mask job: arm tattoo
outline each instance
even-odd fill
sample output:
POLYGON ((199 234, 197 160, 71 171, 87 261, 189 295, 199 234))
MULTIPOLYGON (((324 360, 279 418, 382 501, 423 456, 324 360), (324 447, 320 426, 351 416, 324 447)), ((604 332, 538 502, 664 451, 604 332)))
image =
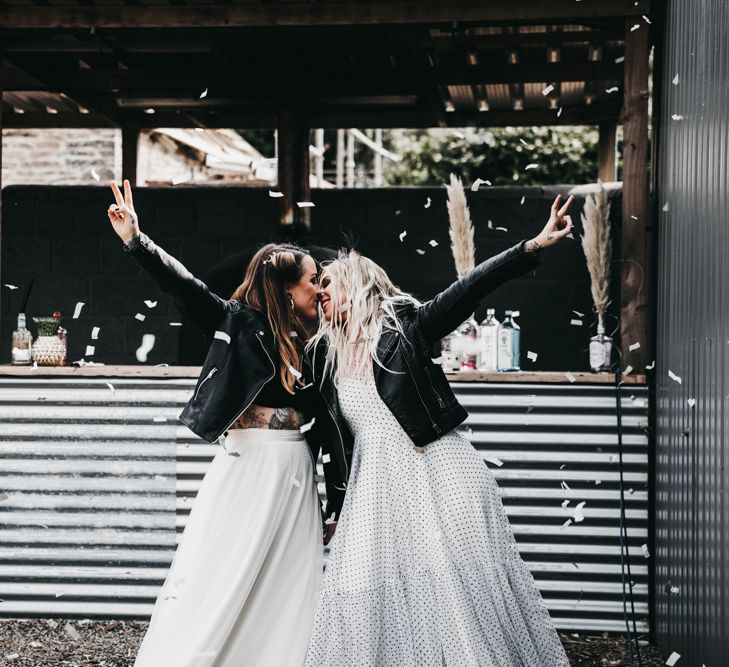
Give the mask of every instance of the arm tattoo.
POLYGON ((302 422, 301 414, 292 407, 283 407, 275 408, 251 405, 238 419, 232 426, 232 428, 255 428, 275 430, 294 430, 299 428, 302 422))
POLYGON ((526 242, 524 246, 525 252, 535 252, 541 249, 540 243, 533 239, 526 242))

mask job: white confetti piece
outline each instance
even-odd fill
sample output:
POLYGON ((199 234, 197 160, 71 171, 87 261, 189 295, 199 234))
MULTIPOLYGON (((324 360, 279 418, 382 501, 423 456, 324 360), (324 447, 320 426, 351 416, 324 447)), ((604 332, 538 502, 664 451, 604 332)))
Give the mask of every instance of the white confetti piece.
POLYGON ((314 418, 309 422, 301 425, 299 429, 301 433, 305 433, 309 431, 313 426, 315 423, 315 418, 314 418))
POLYGON ((502 226, 499 226, 495 228, 495 231, 501 231, 506 232, 508 231, 507 228, 506 228, 502 226))
POLYGON ((426 254, 424 249, 416 249, 416 252, 421 256, 426 254))
POLYGON ((655 360, 650 364, 645 366, 646 371, 647 370, 653 370, 651 369, 655 368, 655 360))
POLYGON ((142 363, 146 362, 149 352, 153 349, 155 342, 155 335, 151 334, 144 334, 142 340, 140 347, 136 351, 136 357, 139 362, 142 363))
POLYGON ((404 239, 407 234, 407 230, 403 231, 399 234, 399 238, 400 242, 403 242, 404 239))
POLYGON ((229 334, 223 331, 217 330, 214 333, 214 339, 221 340, 228 344, 232 343, 231 342, 231 338, 229 334))
POLYGON ((100 331, 100 327, 96 326, 92 327, 91 338, 93 340, 97 340, 100 331))
POLYGON ((524 170, 529 170, 538 168, 539 165, 536 163, 531 163, 527 165, 526 166, 524 170))
POLYGON ((461 132, 456 130, 452 130, 454 131, 452 132, 454 136, 460 139, 465 139, 465 135, 461 132))
POLYGON ((91 175, 94 180, 98 182, 100 179, 100 177, 96 170, 92 167, 91 171, 91 175))
POLYGON ((545 96, 549 95, 550 93, 554 91, 555 87, 551 84, 547 86, 542 90, 542 95, 545 96))
POLYGON ((8 500, 8 495, 4 493, 0 493, 0 502, 4 502, 8 500))
POLYGON ((627 375, 631 373, 634 369, 633 369, 632 365, 627 365, 623 371, 622 372, 623 375, 627 375))
POLYGON ((173 177, 172 182, 173 185, 177 185, 182 184, 188 181, 189 181, 189 175, 183 175, 181 176, 173 177))
POLYGON ((641 346, 640 342, 636 342, 629 345, 629 350, 632 351, 633 351, 640 348, 641 346))
POLYGON ((158 303, 157 301, 145 300, 144 302, 147 307, 151 309, 155 308, 156 307, 158 303))
POLYGON ((301 482, 295 477, 292 475, 290 478, 292 485, 298 488, 301 486, 301 482))
POLYGON ((696 403, 696 399, 694 398, 689 398, 687 399, 687 403, 691 408, 695 407, 696 403))
POLYGON ((559 118, 562 114, 563 108, 561 107, 560 106, 557 112, 557 117, 559 118))
POLYGON ((84 356, 93 356, 95 352, 95 346, 89 345, 87 345, 86 348, 84 356))
POLYGON ((573 310, 571 311, 579 317, 582 318, 584 317, 584 313, 582 313, 576 310, 573 310))
POLYGON ((574 376, 571 372, 564 372, 563 374, 570 383, 574 383, 576 380, 574 376))
POLYGON ((297 202, 297 206, 300 208, 311 208, 315 206, 314 202, 308 201, 304 201, 300 202, 297 202))
POLYGON ((53 629, 55 629, 57 628, 59 624, 55 621, 51 619, 47 619, 46 621, 47 625, 53 629))
POLYGON ((669 588, 669 592, 673 595, 678 595, 680 592, 680 588, 677 586, 672 586, 669 588))
POLYGON ((649 18, 645 15, 642 15, 642 17, 647 24, 651 24, 651 22, 649 18))
POLYGON ((79 317, 82 310, 85 304, 84 302, 77 302, 74 311, 72 318, 72 319, 76 319, 79 317))
POLYGON ((425 204, 424 203, 424 208, 428 208, 430 207, 432 202, 430 197, 427 197, 427 200, 425 204))
POLYGON ((525 197, 524 194, 521 198, 520 203, 520 205, 523 205, 525 202, 525 197))
POLYGON ((324 523, 327 525, 330 525, 336 522, 336 512, 332 512, 332 514, 326 519, 324 523))
POLYGON ((678 661, 681 657, 681 655, 675 651, 671 653, 671 654, 665 663, 668 667, 673 667, 678 661))
POLYGON ((567 467, 566 464, 562 464, 559 469, 561 470, 566 468, 567 467))
POLYGON ((484 456, 484 460, 488 461, 489 462, 498 467, 504 466, 503 465, 503 461, 502 461, 496 457, 486 456, 484 456))
POLYGON ((302 373, 295 368, 294 369, 293 365, 289 365, 288 371, 297 379, 302 377, 302 373))
POLYGON ((631 33, 632 32, 640 28, 641 27, 640 24, 634 24, 630 29, 631 33))
POLYGON ((171 322, 170 321, 169 326, 177 327, 181 327, 182 325, 182 323, 180 322, 171 322))
POLYGON ((487 221, 487 225, 488 229, 492 229, 494 228, 492 219, 491 221, 489 218, 487 221))
POLYGON ((530 351, 527 351, 527 357, 530 361, 534 362, 537 360, 538 354, 534 352, 530 351))
POLYGON ((283 193, 279 191, 275 191, 269 190, 269 197, 273 198, 277 198, 284 197, 283 193))
POLYGON ((576 326, 581 326, 583 325, 583 321, 578 319, 571 319, 570 322, 571 325, 576 326))
POLYGON ((569 505, 570 501, 569 499, 565 499, 562 503, 561 505, 564 509, 565 508, 569 505))
POLYGON ((616 63, 614 64, 619 64, 625 61, 625 56, 622 56, 615 58, 614 62, 616 63))
POLYGON ((677 73, 672 80, 672 84, 674 85, 678 85, 679 83, 679 74, 677 73))
POLYGON ((579 523, 583 521, 584 521, 584 515, 580 507, 577 507, 573 516, 573 519, 575 523, 579 523))
POLYGON ((614 463, 617 459, 618 458, 617 455, 611 455, 609 458, 609 463, 614 463))
POLYGON ((647 544, 643 544, 641 547, 643 555, 646 558, 650 558, 650 553, 647 544))
POLYGON ((142 322, 146 319, 146 315, 145 315, 141 313, 136 313, 135 315, 135 319, 140 320, 138 321, 142 322))
POLYGON ((595 485, 600 485, 602 482, 602 480, 596 479, 594 482, 595 485))
POLYGON ((673 373, 671 370, 668 370, 668 377, 678 383, 678 384, 682 384, 682 378, 673 373))
POLYGON ((662 208, 662 209, 664 212, 668 212, 670 208, 668 202, 665 202, 662 208))
POLYGON ((208 88, 207 88, 200 94, 199 99, 204 99, 208 94, 208 88))
POLYGON ((571 489, 565 481, 561 481, 561 486, 563 490, 567 491, 571 491, 571 489))
POLYGON ((634 215, 630 215, 630 219, 637 221, 638 221, 638 217, 634 215))
POLYGON ((567 528, 572 523, 572 519, 568 519, 562 524, 561 529, 563 530, 567 528))
POLYGON ((322 455, 322 462, 325 464, 330 462, 331 461, 331 457, 330 454, 326 453, 322 455))
POLYGON ((11 284, 5 284, 4 286, 9 289, 12 290, 17 290, 18 288, 18 286, 11 284))
POLYGON ((676 114, 672 114, 671 116, 672 120, 677 121, 681 121, 685 118, 684 117, 683 115, 676 114))
POLYGON ((435 358, 431 358, 431 362, 435 364, 440 365, 442 364, 444 359, 443 356, 442 356, 435 358))
POLYGON ((81 639, 81 636, 76 629, 76 628, 69 623, 67 623, 64 627, 65 632, 73 639, 77 641, 81 639))
POLYGON ((613 86, 613 87, 605 89, 605 92, 609 94, 611 94, 617 92, 618 92, 619 88, 617 86, 613 86))
POLYGON ((431 240, 430 239, 429 244, 432 247, 436 247, 439 245, 437 241, 433 240, 431 240))
POLYGON ((113 392, 111 393, 115 393, 115 389, 113 385, 112 384, 107 382, 107 383, 104 384, 113 392))
POLYGON ((492 185, 491 181, 483 179, 477 178, 471 186, 471 191, 474 192, 478 191, 479 188, 482 184, 490 186, 492 185))
POLYGON ((520 311, 516 310, 514 311, 512 311, 512 319, 520 316, 520 311))
POLYGON ((520 144, 521 142, 524 146, 528 146, 528 144, 523 138, 519 138, 520 144))

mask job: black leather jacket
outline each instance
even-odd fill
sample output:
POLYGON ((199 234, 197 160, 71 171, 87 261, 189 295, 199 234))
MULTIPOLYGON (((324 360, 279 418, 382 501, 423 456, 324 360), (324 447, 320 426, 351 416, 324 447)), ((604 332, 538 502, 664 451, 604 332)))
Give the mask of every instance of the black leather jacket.
MULTIPOLYGON (((215 443, 248 406, 252 404, 265 384, 279 374, 274 362, 276 353, 273 335, 262 313, 235 300, 223 299, 210 291, 204 283, 192 275, 181 262, 171 256, 142 233, 123 247, 157 283, 163 290, 172 296, 177 306, 189 320, 203 331, 211 343, 192 397, 183 410, 179 418, 191 431, 208 442, 215 443)), ((313 383, 309 388, 302 390, 312 393, 304 416, 307 421, 315 420, 313 428, 305 434, 315 463, 322 445, 328 413, 313 383)), ((335 489, 327 479, 328 513, 339 512, 344 496, 339 478, 333 480, 341 489, 335 489)), ((305 380, 313 376, 305 359, 303 371, 305 380)))
MULTIPOLYGON (((473 313, 484 296, 513 278, 520 276, 539 265, 539 259, 534 252, 526 253, 522 242, 478 265, 468 276, 454 283, 430 301, 419 307, 405 303, 398 311, 403 333, 388 329, 382 332, 378 345, 378 358, 387 371, 375 363, 374 374, 378 394, 416 446, 426 446, 466 420, 467 412, 457 401, 441 367, 431 360, 431 351, 435 343, 454 330, 473 313)), ((325 475, 335 493, 343 493, 348 479, 353 443, 353 438, 340 412, 336 386, 330 377, 322 375, 326 354, 326 343, 322 340, 310 357, 316 386, 320 388, 321 398, 328 418, 320 432, 324 451, 330 454, 324 462, 325 475)))

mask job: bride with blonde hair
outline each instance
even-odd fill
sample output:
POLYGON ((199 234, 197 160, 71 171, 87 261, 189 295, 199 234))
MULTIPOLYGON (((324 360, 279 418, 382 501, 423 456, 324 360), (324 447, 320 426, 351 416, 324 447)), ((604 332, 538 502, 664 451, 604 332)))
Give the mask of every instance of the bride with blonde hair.
POLYGON ((535 581, 520 555, 493 475, 468 440, 454 430, 468 415, 457 401, 440 366, 431 360, 431 346, 466 320, 487 293, 538 266, 537 251, 555 244, 573 229, 567 214, 572 197, 561 208, 558 196, 542 233, 489 259, 425 304, 397 288, 379 265, 354 251, 346 252, 327 266, 320 277, 321 326, 307 346, 314 369, 314 380, 325 400, 339 412, 342 447, 332 447, 334 459, 324 463, 345 471, 346 494, 340 516, 327 517, 337 525, 323 582, 306 663, 307 667, 346 666, 409 667, 467 665, 486 667, 555 667, 569 664, 535 581))

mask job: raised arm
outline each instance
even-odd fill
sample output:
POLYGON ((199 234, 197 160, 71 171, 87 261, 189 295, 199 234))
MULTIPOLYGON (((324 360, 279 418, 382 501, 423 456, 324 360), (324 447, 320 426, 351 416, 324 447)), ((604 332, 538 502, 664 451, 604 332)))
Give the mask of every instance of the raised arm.
POLYGON ((552 206, 550 218, 541 233, 532 239, 524 241, 486 260, 477 266, 466 276, 458 280, 421 307, 418 312, 418 319, 421 331, 429 342, 435 342, 454 330, 474 312, 482 298, 495 289, 512 279, 520 276, 537 266, 540 262, 536 251, 552 246, 571 232, 572 224, 567 212, 574 198, 572 195, 560 209, 561 196, 557 196, 552 206))
POLYGON ((108 216, 114 230, 124 243, 124 250, 128 252, 162 289, 173 297, 177 306, 189 320, 204 331, 208 332, 213 330, 225 316, 230 307, 230 302, 212 293, 206 285, 189 272, 183 264, 160 248, 146 235, 140 232, 138 218, 134 209, 130 183, 125 180, 123 196, 115 182, 110 183, 116 202, 108 208, 108 216))

